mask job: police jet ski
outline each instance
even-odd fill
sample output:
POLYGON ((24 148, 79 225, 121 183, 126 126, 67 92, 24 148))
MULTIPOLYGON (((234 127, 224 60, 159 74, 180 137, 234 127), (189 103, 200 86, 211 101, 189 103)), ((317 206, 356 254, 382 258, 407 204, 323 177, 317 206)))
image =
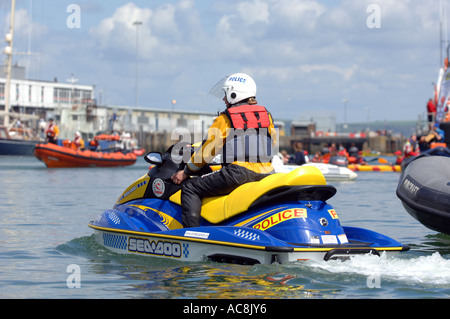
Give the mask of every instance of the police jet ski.
POLYGON ((157 153, 148 153, 144 159, 152 165, 147 173, 130 185, 119 197, 113 208, 100 214, 95 221, 91 221, 88 226, 95 230, 96 240, 105 247, 116 253, 166 258, 188 262, 207 260, 230 263, 247 264, 263 264, 292 262, 312 259, 316 260, 347 259, 352 256, 362 254, 379 254, 384 251, 391 253, 405 251, 410 248, 382 234, 361 228, 341 226, 337 211, 325 201, 336 194, 336 187, 327 184, 325 178, 318 168, 311 166, 302 166, 288 173, 277 173, 269 176, 258 182, 253 182, 242 185, 228 195, 203 199, 201 227, 183 228, 180 195, 182 186, 172 183, 171 176, 184 164, 176 164, 169 149, 165 154, 157 153))

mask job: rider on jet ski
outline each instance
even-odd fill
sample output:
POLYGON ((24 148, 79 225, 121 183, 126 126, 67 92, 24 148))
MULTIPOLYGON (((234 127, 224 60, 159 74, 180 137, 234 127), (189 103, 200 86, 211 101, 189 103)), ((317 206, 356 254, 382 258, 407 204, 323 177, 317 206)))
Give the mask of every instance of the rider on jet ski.
POLYGON ((250 182, 258 181, 275 172, 271 162, 273 155, 272 147, 275 145, 276 135, 272 117, 265 107, 258 105, 255 98, 257 89, 255 82, 248 74, 236 73, 226 78, 221 87, 225 95, 223 100, 228 108, 219 115, 209 129, 207 138, 203 142, 201 146, 192 156, 183 169, 172 175, 173 183, 180 184, 189 177, 195 175, 217 155, 221 154, 223 167, 218 171, 196 178, 192 178, 182 185, 181 197, 182 211, 182 223, 184 227, 195 227, 200 226, 200 217, 202 202, 202 198, 229 194, 240 185, 250 182))

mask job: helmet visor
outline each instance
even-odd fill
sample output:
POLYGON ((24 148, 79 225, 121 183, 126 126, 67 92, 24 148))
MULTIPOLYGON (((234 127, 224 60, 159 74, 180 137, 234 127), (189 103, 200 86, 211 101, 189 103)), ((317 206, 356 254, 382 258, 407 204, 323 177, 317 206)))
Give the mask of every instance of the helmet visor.
POLYGON ((221 79, 213 86, 209 92, 211 95, 220 100, 225 96, 225 92, 223 88, 226 80, 227 80, 229 76, 227 75, 221 79))

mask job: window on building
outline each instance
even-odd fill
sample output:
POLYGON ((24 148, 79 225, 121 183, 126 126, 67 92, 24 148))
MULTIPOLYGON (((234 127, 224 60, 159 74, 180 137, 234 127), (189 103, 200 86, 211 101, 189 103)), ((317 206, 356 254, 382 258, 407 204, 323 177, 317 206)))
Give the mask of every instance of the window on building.
POLYGON ((1 83, 3 84, 0 84, 0 100, 4 100, 5 98, 5 84, 1 83))
POLYGON ((72 103, 73 103, 77 104, 81 102, 80 101, 81 94, 80 90, 76 89, 72 91, 73 96, 72 97, 72 103))
POLYGON ((82 103, 87 104, 93 103, 92 102, 92 91, 86 90, 82 90, 81 93, 82 103))
POLYGON ((59 88, 55 88, 54 93, 54 102, 57 103, 62 103, 67 104, 71 103, 70 98, 71 94, 71 90, 69 89, 59 88))

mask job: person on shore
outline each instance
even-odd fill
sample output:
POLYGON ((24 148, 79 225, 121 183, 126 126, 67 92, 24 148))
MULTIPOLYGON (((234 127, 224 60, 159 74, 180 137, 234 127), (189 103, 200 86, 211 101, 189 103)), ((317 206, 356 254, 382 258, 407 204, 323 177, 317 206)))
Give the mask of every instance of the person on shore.
POLYGON ((277 139, 272 117, 265 107, 258 105, 256 99, 256 83, 248 74, 237 73, 228 77, 221 86, 223 91, 226 110, 219 114, 209 129, 207 138, 203 142, 201 146, 191 157, 183 169, 176 172, 171 178, 174 183, 182 185, 181 197, 182 209, 182 221, 183 227, 195 227, 200 226, 201 207, 203 198, 224 195, 228 194, 242 184, 250 182, 258 181, 275 172, 271 162, 273 156, 272 143, 277 139), (198 172, 220 152, 222 153, 222 160, 223 166, 220 170, 195 178, 189 178, 198 172), (250 141, 259 141, 254 144, 250 141))
POLYGON ((358 156, 359 150, 355 143, 352 143, 351 146, 348 151, 350 157, 354 157, 356 158, 358 156))
POLYGON ((437 108, 436 107, 436 106, 432 99, 430 98, 427 104, 427 110, 428 122, 431 124, 435 121, 437 108))

